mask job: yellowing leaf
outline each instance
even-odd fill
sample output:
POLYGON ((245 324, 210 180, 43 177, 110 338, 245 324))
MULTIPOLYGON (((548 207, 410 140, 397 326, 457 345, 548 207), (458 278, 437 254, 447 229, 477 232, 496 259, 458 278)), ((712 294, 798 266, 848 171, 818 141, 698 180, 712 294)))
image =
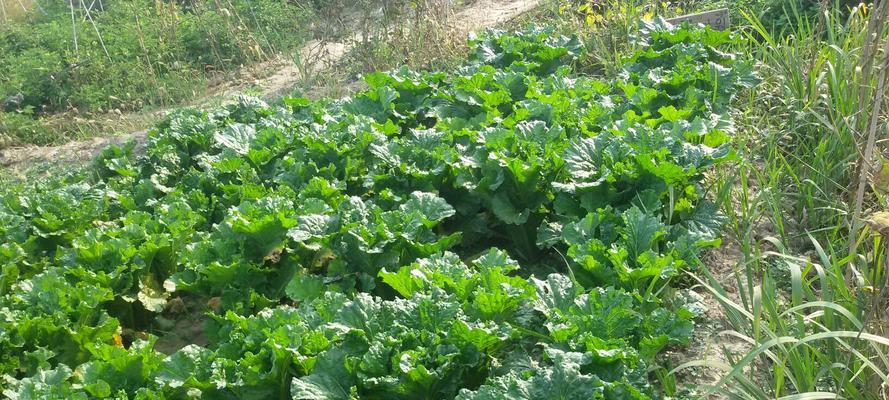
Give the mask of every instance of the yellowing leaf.
POLYGON ((153 274, 147 274, 140 282, 140 290, 137 296, 138 299, 147 310, 157 313, 162 312, 164 309, 169 295, 159 284, 153 274))
POLYGON ((873 182, 874 188, 879 191, 885 193, 889 193, 889 160, 882 160, 879 171, 874 175, 873 182))
POLYGON ((119 333, 115 333, 113 336, 114 345, 122 348, 124 347, 124 345, 122 337, 119 333))
POLYGON ((867 221, 871 228, 883 235, 889 234, 889 212, 885 211, 873 214, 867 221))

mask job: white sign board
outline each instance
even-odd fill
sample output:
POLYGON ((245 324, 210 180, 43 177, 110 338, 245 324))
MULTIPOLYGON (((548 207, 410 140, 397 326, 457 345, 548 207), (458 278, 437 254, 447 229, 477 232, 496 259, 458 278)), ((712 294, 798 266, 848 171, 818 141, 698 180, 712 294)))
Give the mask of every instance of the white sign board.
POLYGON ((714 10, 700 13, 681 16, 665 20, 668 22, 675 25, 684 22, 688 22, 692 24, 703 24, 717 30, 727 30, 730 24, 729 15, 729 10, 726 8, 714 10))

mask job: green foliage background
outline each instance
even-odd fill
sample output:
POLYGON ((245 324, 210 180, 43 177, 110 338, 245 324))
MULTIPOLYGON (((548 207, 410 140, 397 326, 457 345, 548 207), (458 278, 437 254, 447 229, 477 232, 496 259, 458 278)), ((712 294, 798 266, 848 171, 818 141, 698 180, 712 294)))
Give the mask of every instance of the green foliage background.
POLYGON ((73 27, 68 2, 44 1, 24 21, 4 23, 0 28, 0 100, 20 93, 25 96, 17 110, 29 113, 50 113, 75 108, 85 111, 104 109, 138 110, 145 106, 173 104, 192 95, 206 80, 209 72, 228 70, 298 46, 307 38, 314 9, 299 3, 269 0, 203 1, 180 1, 121 0, 104 2, 104 11, 94 7, 89 18, 82 7, 76 7, 73 27), (77 49, 75 47, 73 30, 77 32, 77 49))

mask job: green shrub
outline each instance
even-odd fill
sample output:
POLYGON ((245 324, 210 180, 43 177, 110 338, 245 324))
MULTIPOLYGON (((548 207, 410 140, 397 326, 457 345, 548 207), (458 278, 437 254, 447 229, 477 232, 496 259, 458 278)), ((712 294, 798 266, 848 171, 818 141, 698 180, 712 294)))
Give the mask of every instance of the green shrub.
POLYGON ((214 1, 190 1, 187 7, 176 3, 141 0, 105 2, 105 11, 92 10, 90 20, 82 10, 73 27, 68 8, 47 2, 40 3, 45 13, 34 12, 34 18, 26 22, 10 23, 0 27, 0 99, 20 93, 24 94, 23 107, 31 106, 38 114, 68 110, 72 107, 87 111, 116 108, 135 110, 147 105, 170 105, 190 96, 204 82, 208 72, 230 70, 300 44, 305 40, 311 9, 294 2, 240 0, 226 3, 234 5, 233 9, 219 8, 214 1), (76 46, 73 34, 75 30, 77 34, 76 46))

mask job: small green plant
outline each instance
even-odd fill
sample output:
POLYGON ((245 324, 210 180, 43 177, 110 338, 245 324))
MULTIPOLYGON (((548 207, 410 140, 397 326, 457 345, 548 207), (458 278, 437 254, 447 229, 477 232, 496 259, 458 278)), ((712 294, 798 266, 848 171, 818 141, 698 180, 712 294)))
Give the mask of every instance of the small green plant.
POLYGON ((39 145, 52 143, 55 139, 50 130, 26 111, 20 112, 6 112, 0 111, 0 148, 20 143, 31 143, 39 145))
MULTIPOLYGON (((886 299, 881 295, 886 289, 884 282, 874 282, 879 286, 850 287, 846 285, 845 272, 852 258, 826 253, 819 243, 812 239, 818 255, 815 260, 789 255, 786 249, 763 251, 758 244, 752 253, 744 254, 742 271, 731 282, 721 282, 710 275, 698 281, 718 299, 730 324, 729 329, 720 334, 728 340, 740 341, 750 349, 745 355, 727 354, 728 365, 709 360, 687 363, 676 370, 700 366, 724 370, 725 375, 706 391, 736 398, 764 400, 792 396, 800 398, 827 398, 880 399, 885 392, 889 363, 889 342, 881 325, 886 299), (790 287, 786 289, 778 285, 766 265, 776 258, 790 269, 790 287), (728 285, 742 290, 736 298, 727 289, 728 285)), ((858 261, 873 273, 883 276, 884 251, 880 250, 858 261)), ((780 242, 774 238, 766 238, 768 244, 779 246, 780 242)), ((882 238, 876 237, 874 241, 881 244, 882 238)))

